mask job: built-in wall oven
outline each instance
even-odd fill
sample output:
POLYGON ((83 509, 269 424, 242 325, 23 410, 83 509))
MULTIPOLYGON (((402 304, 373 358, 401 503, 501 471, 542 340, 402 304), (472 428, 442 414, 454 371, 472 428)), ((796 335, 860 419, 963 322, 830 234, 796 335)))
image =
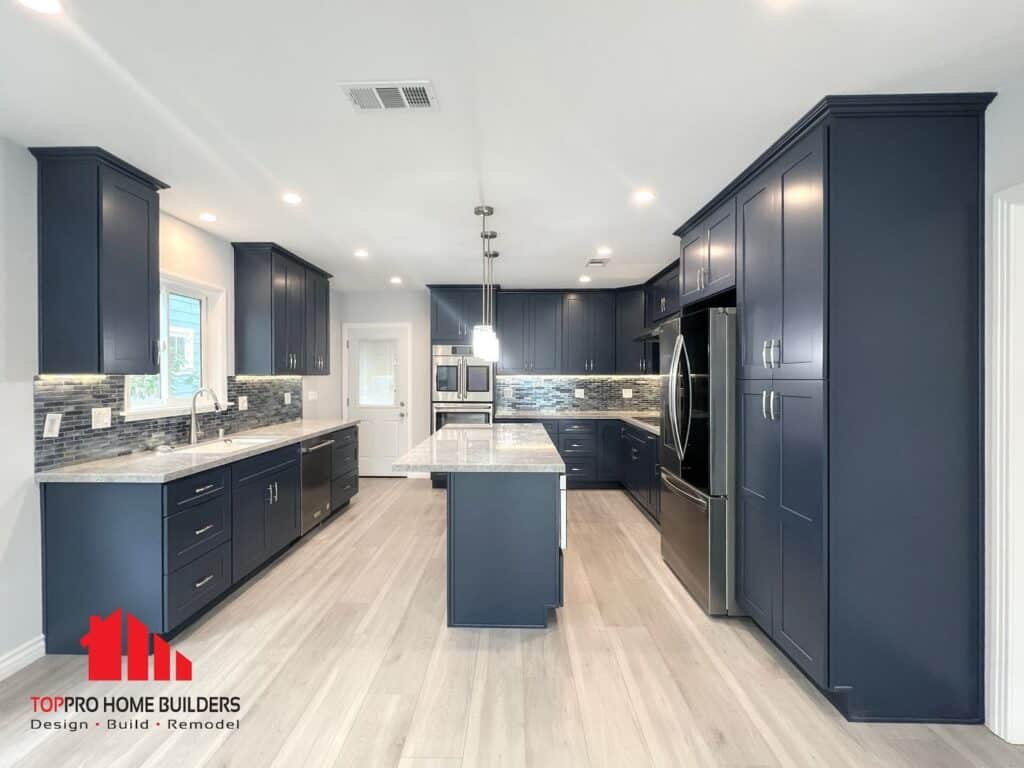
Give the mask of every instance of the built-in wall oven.
POLYGON ((432 350, 432 401, 436 403, 492 403, 494 399, 493 363, 472 356, 472 347, 467 345, 433 345, 432 350))
POLYGON ((708 614, 739 614, 734 597, 734 554, 735 520, 734 508, 735 378, 736 333, 734 308, 712 308, 685 315, 662 326, 660 335, 662 410, 660 437, 660 513, 662 558, 708 614))
POLYGON ((448 424, 491 424, 493 420, 493 403, 434 403, 432 410, 432 431, 436 431, 448 424))

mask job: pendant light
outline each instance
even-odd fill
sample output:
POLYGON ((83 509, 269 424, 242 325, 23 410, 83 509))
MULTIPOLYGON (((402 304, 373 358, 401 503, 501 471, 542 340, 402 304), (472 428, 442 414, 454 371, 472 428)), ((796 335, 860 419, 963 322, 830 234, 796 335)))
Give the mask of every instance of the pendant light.
POLYGON ((481 217, 482 267, 481 300, 482 305, 481 322, 473 327, 473 355, 489 362, 496 362, 499 357, 499 341, 495 331, 494 312, 495 295, 493 273, 494 260, 499 256, 498 251, 491 251, 491 241, 497 237, 497 232, 487 229, 487 217, 494 214, 493 207, 481 204, 474 209, 474 214, 481 217))

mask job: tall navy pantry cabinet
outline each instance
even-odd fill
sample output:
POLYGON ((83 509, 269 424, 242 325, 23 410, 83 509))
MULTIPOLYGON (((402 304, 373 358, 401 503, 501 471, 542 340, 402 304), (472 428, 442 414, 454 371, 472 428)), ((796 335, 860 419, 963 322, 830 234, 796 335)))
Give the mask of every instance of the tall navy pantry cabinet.
POLYGON ((736 591, 741 607, 851 720, 978 722, 983 721, 982 520, 982 229, 984 112, 994 93, 827 97, 715 198, 676 231, 682 238, 716 210, 735 210, 738 378, 736 591))

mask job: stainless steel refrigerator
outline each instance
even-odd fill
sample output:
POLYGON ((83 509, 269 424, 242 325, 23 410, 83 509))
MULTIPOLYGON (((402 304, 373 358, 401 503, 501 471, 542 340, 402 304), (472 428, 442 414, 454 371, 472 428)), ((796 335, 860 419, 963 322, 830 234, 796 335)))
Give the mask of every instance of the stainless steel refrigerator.
POLYGON ((734 598, 734 554, 735 532, 734 491, 736 337, 735 308, 712 308, 685 315, 660 327, 662 406, 660 445, 660 508, 662 557, 705 612, 713 615, 740 614, 734 598))

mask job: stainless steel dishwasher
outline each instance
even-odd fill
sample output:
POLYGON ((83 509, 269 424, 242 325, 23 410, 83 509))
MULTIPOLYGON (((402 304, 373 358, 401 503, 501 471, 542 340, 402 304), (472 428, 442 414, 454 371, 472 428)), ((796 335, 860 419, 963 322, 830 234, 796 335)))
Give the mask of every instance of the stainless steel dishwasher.
POLYGON ((335 440, 319 437, 302 442, 301 450, 301 535, 305 534, 329 516, 331 508, 332 448, 335 440))

